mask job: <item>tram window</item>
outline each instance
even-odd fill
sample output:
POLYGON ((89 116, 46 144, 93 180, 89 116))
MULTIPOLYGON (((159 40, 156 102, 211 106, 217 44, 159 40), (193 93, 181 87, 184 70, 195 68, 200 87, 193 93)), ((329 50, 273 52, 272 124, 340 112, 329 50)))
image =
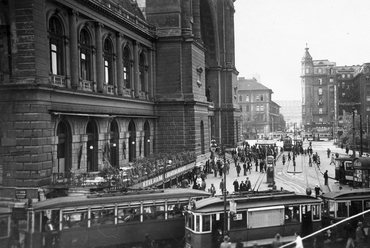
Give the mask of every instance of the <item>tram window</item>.
POLYGON ((276 207, 271 208, 251 210, 248 210, 248 214, 247 218, 248 220, 247 224, 248 228, 270 227, 273 226, 280 226, 284 224, 284 207, 276 207))
MULTIPOLYGON (((364 210, 369 210, 370 208, 370 201, 369 200, 365 200, 364 203, 364 210)), ((366 217, 370 217, 370 212, 367 213, 366 212, 364 216, 366 217)))
POLYGON ((315 220, 320 220, 320 206, 318 205, 314 206, 312 206, 312 219, 315 220))
POLYGON ((362 208, 362 201, 351 201, 351 203, 349 207, 350 215, 350 216, 354 215, 363 211, 362 208))
POLYGON ((59 230, 59 225, 60 219, 59 221, 60 215, 60 211, 58 210, 44 210, 46 211, 42 211, 42 225, 41 227, 43 232, 45 231, 45 227, 47 223, 47 220, 51 220, 51 223, 54 229, 55 230, 59 230))
POLYGON ((114 224, 115 215, 114 214, 114 209, 112 208, 108 209, 91 209, 91 226, 106 225, 110 225, 114 224))
POLYGON ((296 222, 300 221, 300 213, 299 206, 291 206, 289 207, 285 207, 285 222, 287 223, 292 222, 296 222))
POLYGON ((168 204, 167 207, 167 213, 168 213, 167 217, 170 218, 179 218, 183 217, 182 210, 185 208, 183 207, 187 204, 182 203, 179 203, 175 204, 168 204))
POLYGON ((209 215, 203 215, 202 218, 202 231, 205 232, 209 231, 211 230, 210 225, 211 227, 211 216, 209 215))
POLYGON ((188 216, 187 214, 186 221, 186 227, 192 230, 194 230, 194 215, 190 214, 188 216))
POLYGON ((117 216, 118 218, 118 223, 123 223, 127 222, 140 221, 140 216, 141 214, 140 207, 130 207, 126 208, 118 208, 118 212, 117 216))
POLYGON ((1 216, 0 219, 0 238, 3 238, 8 236, 8 231, 9 221, 9 217, 7 216, 1 216))
POLYGON ((161 219, 165 219, 165 209, 164 205, 156 205, 152 206, 144 206, 143 209, 143 216, 144 221, 149 220, 161 219))
POLYGON ((239 212, 235 214, 235 215, 230 218, 230 229, 233 229, 242 228, 246 226, 247 218, 247 212, 245 211, 241 212, 239 212))
POLYGON ((34 221, 34 232, 41 232, 41 212, 35 212, 34 221))
POLYGON ((195 230, 196 232, 200 232, 200 217, 198 214, 195 219, 195 230))
POLYGON ((337 214, 336 214, 337 216, 335 217, 348 217, 347 206, 347 202, 337 202, 337 214))
POLYGON ((62 227, 63 229, 74 228, 83 227, 87 227, 88 212, 86 209, 85 211, 75 212, 63 212, 63 216, 62 227))
POLYGON ((328 215, 332 217, 335 217, 335 202, 331 201, 330 202, 329 200, 328 205, 326 209, 328 209, 328 215))

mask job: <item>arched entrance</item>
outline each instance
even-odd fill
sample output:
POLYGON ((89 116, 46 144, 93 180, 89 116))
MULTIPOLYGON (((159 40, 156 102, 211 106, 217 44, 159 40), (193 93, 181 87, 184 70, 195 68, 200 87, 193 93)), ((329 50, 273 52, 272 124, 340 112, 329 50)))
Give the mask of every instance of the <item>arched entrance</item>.
POLYGON ((71 173, 72 166, 71 161, 71 133, 70 128, 67 122, 63 121, 62 121, 58 123, 57 132, 58 139, 57 150, 57 172, 60 173, 64 173, 66 176, 71 173))

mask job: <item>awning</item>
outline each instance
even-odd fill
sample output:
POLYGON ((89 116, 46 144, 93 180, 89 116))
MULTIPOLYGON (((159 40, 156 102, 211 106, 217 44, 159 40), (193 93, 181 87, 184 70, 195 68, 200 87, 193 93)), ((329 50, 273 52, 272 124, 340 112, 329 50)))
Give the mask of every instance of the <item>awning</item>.
POLYGON ((361 158, 356 158, 353 163, 354 169, 369 169, 370 171, 370 157, 359 157, 361 158))

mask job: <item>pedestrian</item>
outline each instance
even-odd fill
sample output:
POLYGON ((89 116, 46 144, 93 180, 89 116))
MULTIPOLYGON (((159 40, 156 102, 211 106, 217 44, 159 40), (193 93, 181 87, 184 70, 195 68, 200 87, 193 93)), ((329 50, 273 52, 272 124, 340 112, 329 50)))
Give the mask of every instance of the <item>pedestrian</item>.
POLYGON ((289 151, 288 153, 288 161, 292 160, 291 159, 291 156, 289 151))
POLYGON ((331 164, 335 165, 335 158, 334 154, 331 155, 331 159, 330 166, 331 164))
POLYGON ((231 248, 230 238, 228 236, 224 236, 223 242, 220 244, 220 248, 231 248))
POLYGON ((252 166, 250 161, 248 161, 247 164, 247 172, 248 170, 250 175, 251 174, 252 166))
POLYGON ((233 183, 234 189, 234 191, 235 193, 239 191, 239 183, 236 177, 233 183))
POLYGON ((255 171, 258 172, 258 160, 256 157, 255 162, 255 169, 256 167, 255 171))
POLYGON ((347 222, 344 228, 345 233, 345 237, 347 241, 346 244, 345 248, 355 248, 354 241, 355 234, 354 229, 351 223, 349 222, 347 222))
POLYGON ((47 222, 45 226, 45 233, 46 231, 45 240, 45 247, 47 248, 51 248, 53 244, 53 234, 54 228, 51 222, 51 220, 47 220, 47 222))
POLYGON ((323 176, 325 181, 325 185, 328 185, 328 170, 325 171, 323 176))
POLYGON ((247 165, 245 161, 243 164, 243 168, 244 176, 246 176, 247 170, 247 165))
POLYGON ((285 165, 285 161, 286 161, 285 155, 282 156, 282 161, 283 165, 285 165))
POLYGON ((210 188, 209 191, 212 195, 213 196, 215 196, 216 192, 216 190, 214 184, 212 183, 210 188))
POLYGON ((362 222, 358 222, 356 230, 356 238, 357 248, 364 248, 366 243, 366 235, 363 228, 363 224, 362 222))
POLYGON ((225 187, 224 182, 222 178, 219 186, 220 191, 221 189, 221 194, 222 194, 224 190, 224 185, 225 187))
MULTIPOLYGON (((8 240, 8 247, 15 247, 19 248, 20 247, 19 236, 20 238, 18 227, 16 223, 12 221, 11 224, 11 228, 8 240)), ((6 230, 5 228, 4 230, 6 230)))
POLYGON ((239 186, 239 191, 242 192, 246 191, 246 183, 245 185, 244 181, 241 181, 240 185, 239 186))
POLYGON ((309 157, 309 167, 312 167, 312 160, 310 154, 309 157))
POLYGON ((295 248, 304 248, 302 240, 302 238, 301 238, 299 233, 297 232, 295 232, 295 241, 296 245, 295 248))
POLYGON ((314 187, 316 199, 320 194, 321 191, 322 193, 322 191, 318 184, 316 184, 315 189, 314 187))
POLYGON ((330 155, 331 151, 328 147, 327 149, 327 158, 330 158, 330 155))
POLYGON ((204 178, 201 183, 201 188, 204 192, 206 189, 206 182, 204 178))
POLYGON ((239 177, 241 169, 240 165, 238 162, 236 167, 237 175, 239 177))
POLYGON ((235 248, 243 248, 244 246, 245 245, 241 242, 242 240, 242 238, 240 237, 238 237, 235 248))
POLYGON ((277 233, 275 237, 275 239, 272 243, 271 247, 273 248, 277 248, 283 245, 282 240, 281 242, 281 237, 279 233, 277 233))
POLYGON ((245 182, 246 186, 246 191, 252 190, 251 189, 251 180, 250 182, 249 177, 247 177, 245 182))

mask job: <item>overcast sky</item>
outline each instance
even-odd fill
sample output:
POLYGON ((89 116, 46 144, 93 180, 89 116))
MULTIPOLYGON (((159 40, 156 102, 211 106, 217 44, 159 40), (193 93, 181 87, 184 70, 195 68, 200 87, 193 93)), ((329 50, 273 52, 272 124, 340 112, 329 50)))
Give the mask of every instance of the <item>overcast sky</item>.
POLYGON ((304 54, 306 43, 313 59, 326 59, 339 65, 354 65, 370 62, 370 0, 243 0, 236 0, 234 4, 236 9, 235 18, 236 67, 239 72, 239 77, 251 78, 257 74, 261 77, 260 82, 274 91, 273 100, 301 100, 301 60, 304 54))

